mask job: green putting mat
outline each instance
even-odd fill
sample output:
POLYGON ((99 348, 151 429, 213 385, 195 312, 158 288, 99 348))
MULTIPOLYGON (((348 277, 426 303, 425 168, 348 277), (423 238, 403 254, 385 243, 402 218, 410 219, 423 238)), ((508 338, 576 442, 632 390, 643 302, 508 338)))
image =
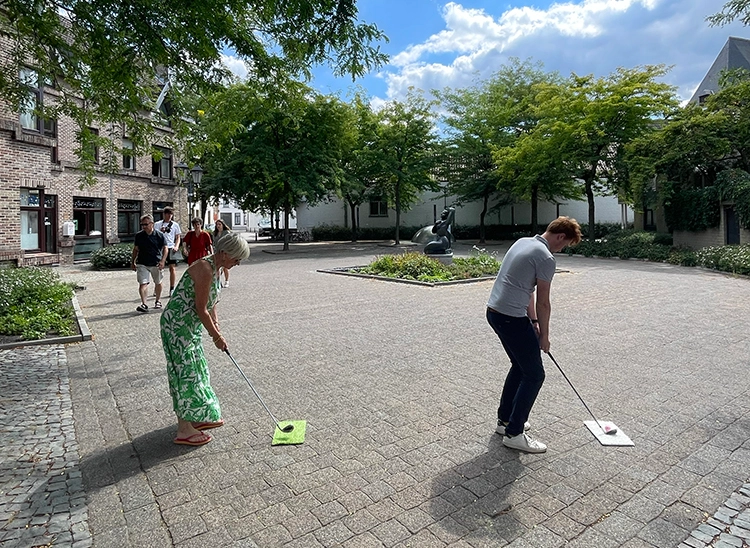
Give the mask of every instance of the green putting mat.
POLYGON ((275 428, 272 445, 294 445, 301 444, 305 441, 306 425, 306 420, 287 420, 283 421, 279 421, 279 427, 275 428), (284 432, 279 428, 283 428, 290 424, 294 426, 294 429, 290 432, 284 432))

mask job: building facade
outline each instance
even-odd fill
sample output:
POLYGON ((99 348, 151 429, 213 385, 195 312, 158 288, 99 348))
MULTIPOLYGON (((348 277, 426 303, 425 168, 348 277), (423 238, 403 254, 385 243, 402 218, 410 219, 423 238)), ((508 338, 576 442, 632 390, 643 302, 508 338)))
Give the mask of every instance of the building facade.
MULTIPOLYGON (((187 190, 174 177, 174 152, 166 147, 156 147, 157 154, 139 157, 126 151, 132 147, 126 131, 116 126, 92 127, 92 131, 103 136, 113 136, 116 146, 123 149, 116 157, 102 158, 100 150, 94 150, 96 169, 93 185, 84 184, 75 150, 77 125, 70 119, 45 120, 34 113, 34 107, 41 104, 53 104, 58 94, 55 88, 43 79, 31 68, 25 68, 18 76, 28 89, 28 107, 21 112, 14 111, 6 104, 0 104, 0 219, 4 228, 0 233, 0 264, 34 265, 63 264, 88 258, 92 251, 109 244, 132 241, 139 228, 139 216, 151 213, 158 221, 165 206, 175 207, 177 221, 184 224, 188 217, 187 190), (111 173, 103 168, 108 160, 119 168, 111 173)), ((156 141, 170 133, 170 127, 156 126, 156 141)), ((0 55, 7 55, 7 44, 0 43, 0 55)))
MULTIPOLYGON (((478 201, 460 205, 454 204, 454 199, 435 192, 425 192, 409 210, 401 213, 401 226, 432 226, 436 221, 445 207, 455 206, 455 224, 466 226, 479 226, 482 204, 478 201)), ((349 206, 341 200, 333 200, 311 207, 303 205, 297 208, 297 228, 308 231, 317 226, 328 224, 347 227, 351 226, 351 214, 349 206)), ((582 223, 588 222, 588 202, 567 200, 558 204, 543 201, 538 203, 538 224, 541 229, 557 217, 563 215, 575 218, 582 223)), ((617 197, 604 197, 598 196, 594 198, 597 223, 618 223, 626 227, 634 221, 633 209, 618 202, 617 197)), ((357 208, 357 227, 391 228, 395 223, 395 211, 387 207, 385 202, 372 201, 363 204, 357 208)), ((531 205, 527 202, 505 205, 496 212, 486 215, 485 225, 529 225, 531 221, 531 205)))

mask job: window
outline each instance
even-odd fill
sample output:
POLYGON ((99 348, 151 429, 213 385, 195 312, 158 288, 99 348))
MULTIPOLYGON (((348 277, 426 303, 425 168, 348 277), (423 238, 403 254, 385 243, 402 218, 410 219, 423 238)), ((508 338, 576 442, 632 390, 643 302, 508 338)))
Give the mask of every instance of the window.
POLYGON ((73 220, 75 227, 75 235, 74 258, 77 260, 89 258, 92 252, 103 247, 104 243, 104 200, 100 198, 80 197, 73 197, 73 220))
POLYGON ((55 137, 56 133, 56 125, 54 120, 42 118, 38 115, 37 111, 43 107, 43 98, 44 96, 43 87, 46 83, 41 79, 36 71, 26 68, 22 68, 20 72, 20 82, 28 87, 28 96, 24 102, 20 116, 20 122, 23 129, 41 133, 46 136, 55 137))
POLYGON ((370 200, 370 217, 387 217, 387 203, 383 199, 378 197, 370 200))
POLYGON ((159 147, 155 147, 156 152, 152 158, 152 173, 154 176, 166 179, 172 179, 172 153, 171 149, 159 147))
POLYGON ((122 139, 123 159, 123 169, 128 170, 135 170, 136 168, 134 150, 134 146, 132 141, 128 139, 122 139))
POLYGON ((160 121, 164 123, 168 127, 172 127, 171 120, 172 115, 174 110, 171 103, 168 99, 164 99, 159 107, 159 115, 160 121))
POLYGON ((98 164, 99 162, 99 150, 98 141, 99 133, 98 129, 93 128, 89 128, 90 138, 89 136, 90 142, 86 143, 86 148, 89 154, 92 159, 93 163, 98 164))
POLYGON ((234 224, 237 225, 242 225, 241 213, 234 213, 234 224))
POLYGON ((152 205, 153 209, 152 211, 152 215, 154 222, 158 221, 163 220, 163 211, 165 207, 173 207, 173 202, 166 202, 154 201, 152 205))
POLYGON ((118 200, 117 206, 118 208, 118 236, 121 242, 130 242, 134 241, 135 234, 140 230, 139 223, 142 207, 141 202, 137 201, 122 200, 118 200))

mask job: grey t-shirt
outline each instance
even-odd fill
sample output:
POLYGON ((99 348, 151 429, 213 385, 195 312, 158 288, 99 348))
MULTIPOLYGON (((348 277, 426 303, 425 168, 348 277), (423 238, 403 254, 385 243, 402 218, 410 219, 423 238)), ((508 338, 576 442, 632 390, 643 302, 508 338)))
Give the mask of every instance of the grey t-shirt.
POLYGON ((508 316, 519 317, 526 316, 529 302, 536 285, 537 279, 551 282, 555 272, 556 263, 554 256, 549 249, 549 244, 541 235, 530 237, 521 238, 512 245, 503 259, 501 267, 493 286, 487 305, 494 310, 508 316))

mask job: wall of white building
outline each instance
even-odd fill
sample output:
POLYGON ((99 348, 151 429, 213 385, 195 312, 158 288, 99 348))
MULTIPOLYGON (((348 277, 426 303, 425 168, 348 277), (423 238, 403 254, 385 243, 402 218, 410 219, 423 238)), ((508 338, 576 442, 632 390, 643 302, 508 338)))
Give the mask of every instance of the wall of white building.
MULTIPOLYGON (((307 230, 322 225, 351 226, 349 205, 337 199, 311 207, 304 205, 297 208, 297 226, 307 230)), ((422 200, 406 212, 401 213, 401 226, 426 226, 434 224, 444 207, 453 205, 452 200, 440 197, 438 193, 425 193, 422 200)), ((538 211, 539 226, 544 226, 560 215, 570 216, 582 223, 588 223, 588 203, 584 201, 567 201, 558 205, 540 201, 538 211)), ((619 204, 616 197, 606 197, 596 196, 595 201, 595 214, 597 223, 616 223, 625 224, 632 223, 634 218, 633 210, 625 205, 619 204)), ((485 220, 486 225, 497 224, 505 225, 520 224, 531 224, 531 206, 527 203, 520 203, 509 206, 504 206, 499 213, 488 214, 485 220)), ((395 224, 395 211, 389 208, 386 216, 370 216, 370 203, 365 203, 358 207, 359 227, 389 227, 395 224)), ((478 226, 482 207, 480 203, 476 202, 456 207, 455 224, 467 226, 478 226)))

